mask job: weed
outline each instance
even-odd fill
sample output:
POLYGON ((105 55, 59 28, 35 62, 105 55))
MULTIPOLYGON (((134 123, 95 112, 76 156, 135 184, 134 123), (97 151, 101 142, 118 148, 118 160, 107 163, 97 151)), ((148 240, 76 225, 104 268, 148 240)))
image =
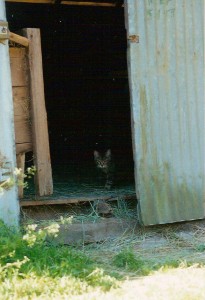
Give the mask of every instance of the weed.
POLYGON ((141 259, 142 258, 137 258, 134 253, 131 249, 124 249, 113 258, 113 263, 116 267, 120 268, 124 268, 130 271, 135 271, 141 274, 145 275, 149 273, 149 271, 146 266, 146 262, 141 259))
POLYGON ((205 250, 205 244, 199 244, 196 248, 196 250, 200 252, 204 252, 205 250))
POLYGON ((160 269, 164 271, 165 271, 171 268, 176 268, 180 266, 182 262, 178 260, 170 259, 169 258, 162 262, 161 263, 150 260, 146 260, 141 257, 137 256, 136 255, 132 250, 133 249, 126 248, 114 256, 113 261, 114 266, 125 269, 125 270, 135 272, 135 274, 142 275, 147 275, 153 273, 153 271, 156 271, 160 269))
POLYGON ((100 282, 100 284, 104 291, 106 291, 110 289, 112 287, 118 287, 118 283, 114 278, 109 275, 105 275, 103 269, 96 268, 93 272, 88 275, 87 278, 88 282, 94 286, 98 286, 100 282))
POLYGON ((95 263, 87 256, 82 252, 67 246, 56 246, 52 244, 48 244, 46 240, 46 236, 51 235, 55 236, 57 232, 56 224, 49 225, 46 228, 37 230, 37 225, 28 225, 25 234, 15 231, 7 227, 2 222, 0 225, 0 295, 5 296, 1 299, 7 299, 6 294, 8 291, 5 286, 9 285, 11 294, 15 293, 16 299, 29 295, 29 297, 46 293, 51 294, 62 294, 66 291, 69 294, 79 294, 82 292, 88 291, 91 287, 98 286, 103 290, 108 290, 112 287, 116 286, 117 282, 115 278, 108 275, 102 269, 98 269, 95 263), (70 291, 67 290, 70 285, 70 291), (48 290, 46 291, 45 284, 48 290), (63 287, 66 285, 65 290, 63 287))

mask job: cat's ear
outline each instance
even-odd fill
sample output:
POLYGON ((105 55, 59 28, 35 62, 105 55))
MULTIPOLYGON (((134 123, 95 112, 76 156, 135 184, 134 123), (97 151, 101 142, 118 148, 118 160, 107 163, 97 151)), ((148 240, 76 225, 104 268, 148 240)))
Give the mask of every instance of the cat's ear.
POLYGON ((95 150, 94 153, 94 158, 96 159, 100 157, 100 156, 99 152, 95 150))
POLYGON ((112 150, 108 149, 105 154, 106 157, 111 157, 111 151, 112 150))

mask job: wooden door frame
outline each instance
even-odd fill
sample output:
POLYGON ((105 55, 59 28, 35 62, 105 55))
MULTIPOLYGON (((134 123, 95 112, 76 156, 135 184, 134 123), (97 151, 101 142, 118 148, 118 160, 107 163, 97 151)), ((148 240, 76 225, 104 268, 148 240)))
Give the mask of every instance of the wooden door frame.
MULTIPOLYGON (((50 156, 49 138, 48 134, 47 117, 45 102, 44 88, 43 69, 42 61, 41 40, 40 29, 36 28, 22 29, 22 36, 10 32, 9 39, 14 42, 26 47, 26 52, 28 60, 27 62, 28 66, 29 88, 31 129, 32 141, 32 148, 27 150, 33 152, 34 160, 34 164, 36 168, 35 183, 36 194, 40 196, 51 195, 53 192, 53 184, 51 163, 50 156)), ((17 162, 23 170, 24 167, 26 150, 22 148, 22 151, 17 153, 17 162)), ((19 193, 21 198, 23 194, 22 188, 19 193)))

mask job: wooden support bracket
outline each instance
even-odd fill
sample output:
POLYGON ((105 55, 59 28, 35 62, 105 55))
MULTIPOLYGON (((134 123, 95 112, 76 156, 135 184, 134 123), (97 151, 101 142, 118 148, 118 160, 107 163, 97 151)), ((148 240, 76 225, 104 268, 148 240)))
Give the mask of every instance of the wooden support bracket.
POLYGON ((30 46, 29 45, 29 40, 25 37, 21 36, 11 32, 9 32, 9 40, 16 43, 26 47, 30 46))

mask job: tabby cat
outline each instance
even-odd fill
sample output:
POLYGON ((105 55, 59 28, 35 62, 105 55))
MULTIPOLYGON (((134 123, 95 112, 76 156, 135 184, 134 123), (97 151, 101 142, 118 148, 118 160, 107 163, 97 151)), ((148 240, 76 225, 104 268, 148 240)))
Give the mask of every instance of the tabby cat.
POLYGON ((97 151, 94 151, 94 160, 98 169, 100 169, 106 176, 106 178, 105 189, 110 190, 113 184, 114 175, 114 171, 115 167, 114 168, 114 163, 110 149, 109 149, 103 154, 97 151))

